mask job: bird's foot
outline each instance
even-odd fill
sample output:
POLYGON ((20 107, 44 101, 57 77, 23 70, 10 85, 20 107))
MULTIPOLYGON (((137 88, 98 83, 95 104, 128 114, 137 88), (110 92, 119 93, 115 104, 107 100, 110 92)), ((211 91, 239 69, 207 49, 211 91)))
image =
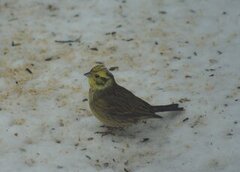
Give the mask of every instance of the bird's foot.
POLYGON ((96 134, 100 134, 102 137, 108 135, 116 136, 114 135, 116 134, 111 131, 98 131, 94 133, 96 134))

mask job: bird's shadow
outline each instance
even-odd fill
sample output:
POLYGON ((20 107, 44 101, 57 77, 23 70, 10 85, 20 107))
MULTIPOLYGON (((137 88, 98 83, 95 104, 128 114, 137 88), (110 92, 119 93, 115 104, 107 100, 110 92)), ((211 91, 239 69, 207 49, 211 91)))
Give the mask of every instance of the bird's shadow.
POLYGON ((99 131, 96 131, 95 134, 99 134, 102 137, 112 136, 114 137, 135 138, 142 137, 146 138, 148 136, 155 135, 156 132, 161 131, 161 133, 159 133, 159 137, 161 134, 162 138, 169 130, 169 125, 171 125, 171 121, 178 117, 183 112, 164 112, 166 113, 161 113, 161 116, 163 116, 163 118, 156 118, 140 121, 138 123, 134 124, 129 127, 123 128, 115 128, 103 126, 100 126, 100 127, 99 131))
POLYGON ((161 115, 164 119, 171 120, 172 120, 178 117, 184 113, 184 111, 176 111, 174 112, 162 112, 161 115))

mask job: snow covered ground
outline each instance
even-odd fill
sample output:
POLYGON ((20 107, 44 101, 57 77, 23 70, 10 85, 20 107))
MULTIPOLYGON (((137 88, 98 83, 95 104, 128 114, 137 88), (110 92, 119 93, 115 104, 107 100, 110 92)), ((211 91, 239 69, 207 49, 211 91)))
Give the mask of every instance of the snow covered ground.
POLYGON ((60 0, 56 1, 40 0, 36 1, 26 0, 17 1, 13 0, 0 0, 0 7, 0 164, 2 172, 29 171, 39 172, 46 171, 87 172, 98 171, 139 172, 152 171, 175 172, 181 171, 188 172, 196 171, 216 172, 238 172, 240 168, 240 49, 240 0, 203 0, 199 1, 185 0, 115 0, 109 1, 99 0, 74 0, 68 1, 60 0), (87 101, 88 91, 87 79, 83 75, 97 62, 102 62, 108 67, 117 67, 113 72, 119 84, 126 87, 139 96, 152 104, 180 103, 187 110, 180 114, 163 114, 164 120, 149 120, 145 123, 141 123, 124 131, 119 131, 114 135, 108 135, 103 137, 95 132, 105 130, 90 112, 87 101))

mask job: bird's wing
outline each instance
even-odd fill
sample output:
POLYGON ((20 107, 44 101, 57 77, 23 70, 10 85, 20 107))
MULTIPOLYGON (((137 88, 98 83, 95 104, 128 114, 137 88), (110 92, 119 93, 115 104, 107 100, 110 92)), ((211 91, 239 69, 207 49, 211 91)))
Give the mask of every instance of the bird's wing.
POLYGON ((101 111, 107 115, 121 119, 130 118, 134 120, 135 119, 146 118, 155 116, 154 112, 151 109, 151 105, 141 99, 137 97, 132 93, 126 89, 120 86, 117 87, 117 88, 105 94, 95 102, 95 108, 96 108, 101 111))

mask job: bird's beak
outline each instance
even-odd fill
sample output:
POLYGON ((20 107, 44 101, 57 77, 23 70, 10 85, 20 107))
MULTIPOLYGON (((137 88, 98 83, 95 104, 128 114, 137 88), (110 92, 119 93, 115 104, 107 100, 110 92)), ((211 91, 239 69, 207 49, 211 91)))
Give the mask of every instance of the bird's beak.
POLYGON ((88 77, 92 74, 89 72, 88 72, 83 75, 87 77, 88 77))

